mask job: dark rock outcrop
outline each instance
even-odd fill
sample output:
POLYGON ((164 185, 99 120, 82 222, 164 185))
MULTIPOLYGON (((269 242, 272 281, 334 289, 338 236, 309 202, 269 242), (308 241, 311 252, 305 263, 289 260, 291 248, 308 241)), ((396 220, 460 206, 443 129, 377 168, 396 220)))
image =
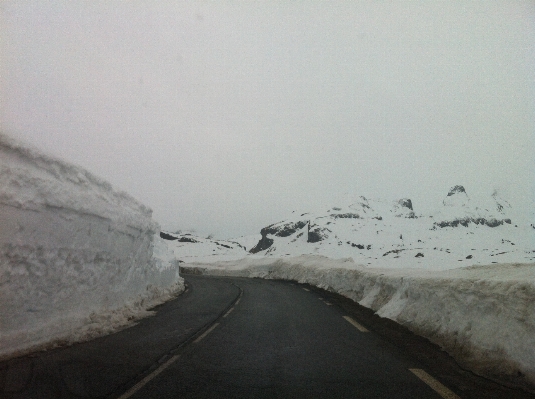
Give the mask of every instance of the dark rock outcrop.
POLYGON ((169 240, 176 240, 179 238, 174 236, 173 236, 169 234, 162 232, 160 232, 160 236, 162 239, 169 240))
POLYGON ((198 243, 200 241, 195 240, 195 239, 183 236, 184 237, 180 237, 179 242, 198 243))
POLYGON ((478 225, 485 225, 489 227, 495 227, 505 224, 511 224, 511 219, 505 219, 499 220, 494 218, 490 219, 480 218, 464 217, 466 218, 461 218, 448 221, 435 222, 434 225, 435 226, 443 228, 446 227, 456 227, 460 225, 466 227, 471 223, 478 225))
POLYGON ((341 218, 351 218, 358 219, 360 218, 359 214, 353 213, 344 213, 342 214, 331 214, 331 217, 336 218, 334 219, 341 218))
POLYGON ((268 234, 273 235, 279 237, 286 237, 290 236, 307 225, 308 221, 288 222, 287 223, 281 222, 273 224, 261 229, 261 233, 262 237, 259 241, 256 246, 252 248, 249 252, 252 253, 256 253, 270 248, 274 241, 274 240, 267 237, 268 234))
POLYGON ((307 225, 308 221, 300 221, 296 222, 292 222, 281 224, 284 222, 280 222, 266 227, 261 230, 261 233, 263 237, 269 234, 274 235, 280 237, 287 237, 293 234, 307 225))
POLYGON ((411 199, 405 198, 398 200, 398 204, 402 206, 403 207, 410 209, 412 212, 413 208, 413 207, 411 199))
POLYGON ((465 193, 466 195, 466 192, 463 186, 461 185, 457 185, 451 188, 450 189, 447 195, 447 196, 451 196, 457 193, 465 193))
POLYGON ((313 243, 321 241, 328 237, 328 232, 332 232, 329 229, 320 227, 320 226, 315 225, 309 226, 307 241, 309 243, 313 243))
POLYGON ((249 252, 253 254, 260 252, 267 249, 271 247, 275 240, 268 238, 264 234, 255 247, 252 248, 249 252))

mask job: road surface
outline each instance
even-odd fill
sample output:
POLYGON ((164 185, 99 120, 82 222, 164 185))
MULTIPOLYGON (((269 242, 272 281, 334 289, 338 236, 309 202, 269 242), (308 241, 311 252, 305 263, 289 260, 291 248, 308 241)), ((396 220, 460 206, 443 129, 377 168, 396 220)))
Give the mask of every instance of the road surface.
POLYGON ((532 396, 524 392, 507 388, 475 376, 459 368, 454 361, 436 347, 392 322, 375 316, 372 312, 340 296, 311 287, 290 282, 250 279, 185 276, 189 290, 177 298, 159 307, 155 316, 144 319, 137 325, 114 334, 87 342, 0 363, 0 379, 1 397, 14 398, 305 398, 527 398, 532 396))

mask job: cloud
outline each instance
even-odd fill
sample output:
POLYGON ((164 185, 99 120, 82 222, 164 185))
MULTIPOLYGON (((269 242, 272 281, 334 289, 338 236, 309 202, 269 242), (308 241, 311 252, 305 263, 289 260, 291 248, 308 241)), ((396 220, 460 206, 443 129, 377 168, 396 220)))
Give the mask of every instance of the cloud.
POLYGON ((288 212, 338 201, 348 192, 392 198, 409 196, 417 207, 433 208, 451 185, 462 184, 475 195, 489 195, 496 186, 508 192, 513 206, 529 211, 533 191, 535 111, 533 105, 535 12, 529 2, 496 2, 491 5, 460 2, 414 2, 406 3, 346 2, 254 3, 154 2, 26 3, 7 1, 1 10, 3 21, 2 130, 85 167, 151 206, 158 221, 226 236, 256 232, 263 225, 285 217, 288 212))

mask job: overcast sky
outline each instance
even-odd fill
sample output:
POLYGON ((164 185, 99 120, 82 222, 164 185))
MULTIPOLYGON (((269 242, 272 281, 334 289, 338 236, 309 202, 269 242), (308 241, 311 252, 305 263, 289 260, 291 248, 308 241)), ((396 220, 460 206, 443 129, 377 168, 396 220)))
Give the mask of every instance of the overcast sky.
POLYGON ((518 209, 529 211, 535 191, 535 2, 531 1, 250 1, 13 1, 1 2, 1 129, 7 133, 81 166, 126 191, 153 209, 155 218, 165 229, 192 228, 203 234, 213 233, 222 238, 256 233, 265 225, 284 219, 290 212, 341 205, 349 194, 390 199, 410 197, 417 212, 427 212, 438 206, 451 186, 462 183, 471 197, 490 195, 495 188, 518 209))

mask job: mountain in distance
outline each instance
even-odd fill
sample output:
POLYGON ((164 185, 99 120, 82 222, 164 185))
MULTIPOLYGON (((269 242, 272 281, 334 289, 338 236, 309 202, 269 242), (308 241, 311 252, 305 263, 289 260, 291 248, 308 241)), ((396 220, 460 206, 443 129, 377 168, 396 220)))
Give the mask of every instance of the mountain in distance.
POLYGON ((511 211, 511 205, 495 193, 484 203, 474 205, 463 186, 458 185, 450 189, 436 213, 430 215, 417 214, 410 199, 406 198, 394 201, 370 199, 361 196, 351 204, 332 208, 323 213, 294 213, 289 219, 261 228, 261 238, 249 252, 264 256, 295 256, 305 254, 316 254, 334 258, 352 257, 355 262, 376 267, 422 267, 431 269, 495 263, 534 261, 535 241, 530 227, 527 236, 525 226, 514 225, 509 215, 511 211))
POLYGON ((497 263, 526 263, 535 261, 535 227, 528 222, 517 220, 513 222, 511 205, 495 193, 484 201, 474 202, 462 185, 451 187, 436 212, 428 215, 419 214, 410 198, 391 201, 359 197, 348 205, 332 207, 324 212, 309 213, 293 212, 289 218, 262 228, 259 234, 227 240, 219 240, 209 237, 203 238, 191 233, 161 233, 178 260, 188 263, 194 262, 199 263, 242 259, 248 257, 293 257, 303 255, 319 255, 334 259, 352 259, 357 264, 367 267, 402 268, 421 268, 436 270, 497 263))

